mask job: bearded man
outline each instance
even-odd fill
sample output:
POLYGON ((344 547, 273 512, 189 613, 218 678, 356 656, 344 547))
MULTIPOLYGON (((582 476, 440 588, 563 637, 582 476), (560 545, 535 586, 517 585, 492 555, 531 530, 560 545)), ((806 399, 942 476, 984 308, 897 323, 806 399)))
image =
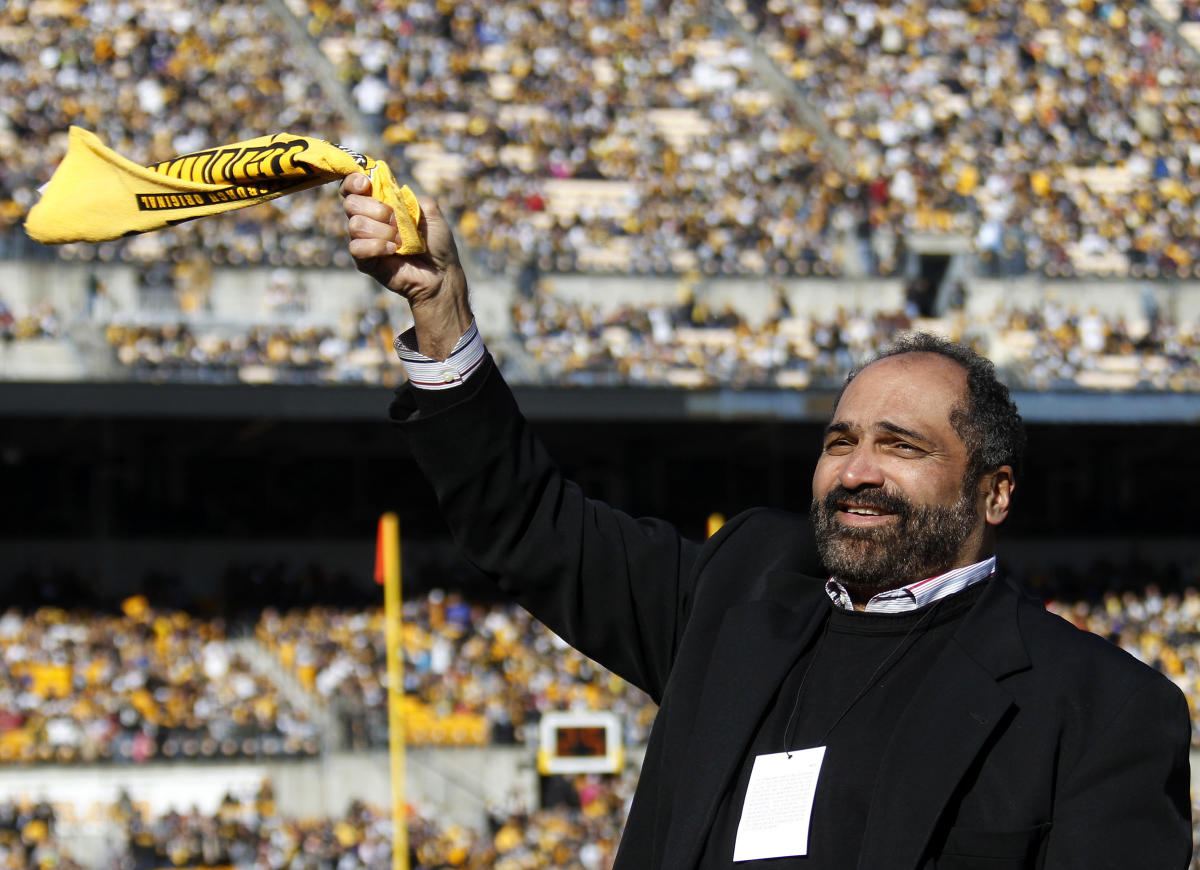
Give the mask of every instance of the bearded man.
POLYGON ((768 509, 748 510, 703 543, 686 540, 664 521, 634 518, 585 496, 560 474, 524 420, 478 335, 452 237, 434 202, 423 201, 428 255, 397 257, 394 217, 369 194, 369 179, 355 174, 342 184, 357 267, 409 301, 416 326, 396 341, 408 377, 390 411, 438 496, 441 509, 464 553, 513 597, 572 645, 646 691, 660 705, 615 865, 620 870, 671 868, 926 870, 1029 868, 1187 868, 1191 856, 1187 702, 1171 682, 1110 644, 1051 615, 996 573, 995 533, 1010 509, 1024 442, 1020 416, 989 362, 966 348, 931 336, 913 336, 851 375, 831 416, 813 478, 812 520, 768 509), (826 572, 812 577, 816 553, 826 572))

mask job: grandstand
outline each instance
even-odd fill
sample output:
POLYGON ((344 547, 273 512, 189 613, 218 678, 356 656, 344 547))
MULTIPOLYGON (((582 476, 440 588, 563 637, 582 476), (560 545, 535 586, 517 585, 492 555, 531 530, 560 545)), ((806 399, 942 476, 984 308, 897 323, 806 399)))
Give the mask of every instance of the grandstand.
POLYGON ((331 186, 119 242, 41 247, 20 226, 78 124, 139 163, 276 131, 315 135, 381 157, 453 217, 487 344, 563 468, 598 497, 702 535, 706 516, 766 503, 806 512, 813 449, 844 372, 901 329, 923 328, 971 342, 997 361, 1031 427, 1031 457, 1002 557, 1063 616, 1160 668, 1188 692, 1199 734, 1200 581, 1194 524, 1177 493, 1200 486, 1195 427, 1200 414, 1200 10, 1189 0, 1026 0, 965 4, 940 0, 606 0, 594 3, 358 0, 10 0, 0 8, 0 480, 0 582, 9 594, 0 616, 0 847, 30 866, 99 867, 119 856, 141 866, 236 864, 272 847, 280 867, 302 852, 380 868, 390 856, 381 614, 369 571, 375 517, 396 508, 404 519, 412 851, 418 866, 602 868, 614 848, 637 765, 620 778, 582 777, 562 785, 569 808, 542 807, 531 742, 538 717, 556 708, 616 710, 634 759, 655 711, 643 694, 574 653, 502 601, 451 551, 428 490, 384 423, 389 390, 403 380, 390 341, 411 322, 406 306, 352 271, 339 199, 331 186))
POLYGON ((15 3, 1 17, 9 163, 0 177, 5 255, 31 269, 8 276, 3 293, 6 379, 323 383, 387 383, 388 335, 404 324, 404 312, 348 285, 338 200, 326 190, 116 243, 38 249, 21 233, 20 220, 63 151, 68 124, 91 126, 119 150, 140 161, 288 127, 384 154, 452 212, 470 253, 490 344, 516 383, 791 389, 827 386, 884 333, 914 323, 972 341, 1005 362, 1011 380, 1035 391, 1196 392, 1195 228, 1188 221, 1198 176, 1192 119, 1198 57, 1182 8, 1163 4, 998 3, 969 14, 956 4, 675 3, 631 17, 624 3, 501 12, 486 5, 296 3, 154 5, 141 15, 83 10, 68 44, 43 44, 73 7, 49 2, 15 3), (667 307, 647 323, 609 310, 622 284, 667 307), (553 321, 562 300, 579 301, 587 335, 566 341, 553 321), (64 269, 49 283, 40 268, 50 256, 64 269), (1061 304, 1049 312, 1034 310, 1049 293, 1061 304), (731 333, 712 330, 716 305, 731 333))

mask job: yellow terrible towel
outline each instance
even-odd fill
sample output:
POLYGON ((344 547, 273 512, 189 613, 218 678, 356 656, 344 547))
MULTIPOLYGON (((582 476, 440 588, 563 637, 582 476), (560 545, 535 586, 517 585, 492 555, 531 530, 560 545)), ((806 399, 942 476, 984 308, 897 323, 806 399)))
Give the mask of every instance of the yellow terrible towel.
POLYGON ((25 226, 31 238, 46 244, 106 241, 264 202, 362 171, 371 177, 373 196, 391 207, 397 216, 399 254, 421 254, 427 249, 418 228, 422 212, 415 196, 407 185, 400 187, 386 164, 319 139, 281 133, 187 154, 143 168, 104 145, 95 134, 74 126, 70 127, 67 153, 28 215, 25 226))

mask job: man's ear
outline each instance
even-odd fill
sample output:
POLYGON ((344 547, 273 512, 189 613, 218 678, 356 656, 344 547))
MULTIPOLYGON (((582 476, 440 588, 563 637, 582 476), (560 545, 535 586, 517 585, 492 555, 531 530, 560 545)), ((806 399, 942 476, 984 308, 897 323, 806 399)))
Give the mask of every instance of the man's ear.
POLYGON ((1011 466, 1004 465, 983 476, 980 487, 981 493, 984 497, 985 517, 987 523, 994 526, 1002 523, 1008 515, 1012 494, 1015 488, 1015 478, 1011 466))

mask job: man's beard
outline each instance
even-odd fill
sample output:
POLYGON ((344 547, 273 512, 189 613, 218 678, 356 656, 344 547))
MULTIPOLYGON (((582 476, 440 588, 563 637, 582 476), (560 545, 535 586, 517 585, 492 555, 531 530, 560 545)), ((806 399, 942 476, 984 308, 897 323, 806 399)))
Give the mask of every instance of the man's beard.
POLYGON ((850 490, 838 485, 822 499, 813 498, 811 513, 819 555, 828 571, 849 590, 856 600, 938 575, 952 568, 961 547, 979 522, 974 502, 974 487, 966 487, 955 505, 915 505, 903 497, 890 494, 878 487, 850 490), (836 517, 839 501, 874 507, 894 515, 896 519, 884 526, 869 528, 844 526, 836 517))

